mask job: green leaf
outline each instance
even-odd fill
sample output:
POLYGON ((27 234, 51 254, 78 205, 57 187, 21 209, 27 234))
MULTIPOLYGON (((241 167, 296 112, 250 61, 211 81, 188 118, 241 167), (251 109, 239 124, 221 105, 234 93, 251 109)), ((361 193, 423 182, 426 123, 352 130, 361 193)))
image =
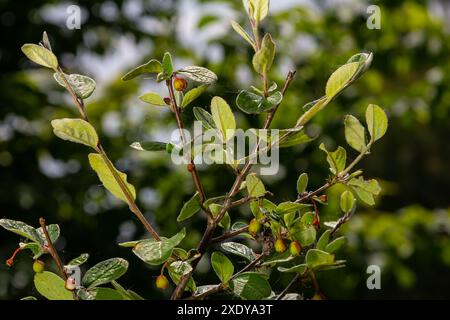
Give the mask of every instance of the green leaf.
POLYGON ((278 215, 283 215, 291 213, 301 209, 302 208, 310 206, 308 204, 298 203, 287 201, 288 202, 283 202, 277 205, 277 209, 276 207, 275 212, 278 215))
POLYGON ((26 238, 38 243, 41 243, 41 239, 37 233, 35 228, 21 221, 19 221, 8 219, 0 219, 0 226, 7 230, 26 238))
POLYGON ((73 296, 71 291, 65 289, 65 284, 64 280, 57 275, 47 271, 40 273, 36 273, 34 277, 34 285, 38 292, 43 296, 49 300, 73 300, 73 296))
POLYGON ((97 264, 88 270, 85 274, 82 280, 83 286, 90 288, 96 287, 100 285, 108 283, 121 277, 127 271, 129 264, 127 261, 121 258, 111 258, 97 264))
POLYGON ((312 141, 316 139, 317 135, 316 137, 311 137, 307 135, 303 127, 299 127, 301 128, 286 129, 280 130, 279 133, 280 138, 286 134, 288 134, 280 141, 279 142, 279 148, 284 148, 294 146, 301 144, 304 144, 312 141))
POLYGON ((297 184, 297 192, 299 195, 305 192, 308 184, 308 175, 307 173, 303 173, 298 177, 297 184))
POLYGON ((147 141, 143 142, 134 142, 129 146, 132 148, 136 150, 143 151, 165 151, 170 152, 171 148, 173 148, 173 145, 169 143, 160 142, 154 141, 147 141))
POLYGON ((124 299, 121 293, 116 290, 109 288, 98 287, 91 291, 91 293, 95 296, 95 300, 124 300, 124 299))
POLYGON ((193 113, 196 119, 201 122, 204 128, 209 130, 210 129, 216 129, 216 126, 213 118, 211 114, 202 108, 196 107, 193 108, 193 113))
POLYGON ((133 249, 133 253, 137 255, 140 259, 147 263, 151 265, 159 265, 165 262, 171 255, 173 250, 184 238, 186 234, 185 227, 182 230, 172 237, 168 239, 163 239, 160 241, 156 241, 152 239, 140 241, 133 249))
POLYGON ((297 224, 294 228, 291 229, 291 233, 296 240, 303 246, 308 246, 312 244, 313 244, 316 239, 316 235, 317 231, 313 225, 306 225, 302 223, 301 224, 297 224))
POLYGON ((220 252, 214 252, 211 256, 211 263, 214 270, 217 275, 223 284, 226 284, 230 280, 233 275, 234 271, 234 267, 230 260, 223 254, 220 252))
POLYGON ((84 120, 80 119, 75 119, 65 118, 63 119, 56 119, 51 121, 51 126, 52 124, 54 134, 60 138, 69 141, 86 145, 96 149, 99 141, 97 133, 95 129, 91 124, 84 120))
POLYGON ((302 274, 307 270, 308 266, 305 264, 301 264, 289 268, 281 267, 277 267, 278 271, 285 273, 297 273, 302 274))
MULTIPOLYGON (((229 215, 227 211, 219 223, 219 227, 220 226, 225 229, 229 229, 231 224, 231 220, 229 215)), ((213 203, 209 205, 209 208, 214 218, 215 217, 219 214, 220 210, 224 207, 222 205, 214 203, 213 203)))
POLYGON ((326 251, 329 253, 333 253, 340 249, 346 242, 346 240, 344 236, 337 238, 328 244, 325 250, 326 251))
POLYGON ((177 73, 180 73, 184 75, 190 79, 197 82, 203 83, 208 85, 213 83, 217 81, 218 79, 217 75, 215 73, 208 69, 203 67, 197 66, 187 66, 189 67, 184 67, 184 68, 177 71, 177 73))
POLYGON ((161 64, 158 60, 152 59, 151 60, 144 64, 139 66, 134 69, 130 71, 124 76, 122 78, 123 81, 127 81, 132 79, 140 75, 144 74, 159 73, 163 71, 162 65, 161 64))
POLYGON ((231 23, 232 28, 245 40, 254 48, 256 48, 255 42, 254 41, 250 35, 235 21, 232 20, 231 23))
POLYGON ((321 98, 307 104, 302 108, 304 108, 307 106, 312 105, 298 120, 296 124, 296 127, 304 126, 309 120, 313 118, 316 114, 327 106, 331 100, 327 99, 327 97, 325 96, 321 98))
POLYGON ((43 32, 43 37, 41 42, 40 44, 50 51, 52 51, 52 48, 46 31, 43 32))
POLYGON ((260 300, 267 297, 271 294, 272 290, 268 281, 264 277, 257 273, 250 272, 246 272, 239 275, 232 280, 230 284, 230 288, 232 289, 233 293, 245 300, 260 300))
MULTIPOLYGON (((96 87, 96 82, 91 78, 83 75, 77 74, 63 74, 66 80, 78 98, 82 99, 86 99, 91 96, 94 91, 96 87)), ((66 83, 61 73, 58 72, 53 75, 58 84, 67 89, 66 83)))
POLYGON ((200 197, 198 192, 196 192, 193 197, 192 197, 185 203, 184 204, 179 215, 178 214, 177 221, 179 222, 183 221, 191 217, 198 212, 201 208, 200 197))
POLYGON ((39 300, 33 296, 27 296, 20 299, 21 300, 39 300))
POLYGON ((356 193, 361 200, 369 205, 375 205, 374 197, 380 193, 381 189, 378 184, 377 180, 373 179, 369 180, 365 180, 361 177, 357 178, 354 178, 349 181, 348 184, 356 193))
POLYGON ((253 17, 257 23, 261 22, 268 14, 269 8, 269 0, 249 0, 251 7, 252 5, 253 11, 253 17))
POLYGON ((249 91, 243 90, 238 95, 236 99, 236 106, 244 112, 248 114, 258 114, 264 112, 266 112, 271 110, 281 103, 283 97, 281 92, 277 91, 273 93, 268 97, 266 98, 258 94, 253 93, 249 91))
POLYGON ((316 249, 320 250, 325 251, 326 247, 328 244, 330 238, 331 232, 332 231, 328 229, 322 234, 318 241, 316 245, 316 249))
MULTIPOLYGON (((106 162, 110 160, 104 160, 102 156, 99 154, 90 153, 88 157, 89 157, 89 161, 92 168, 97 174, 100 180, 103 184, 105 188, 109 190, 113 195, 122 200, 128 203, 128 200, 114 176, 106 162)), ((133 200, 136 198, 136 192, 134 186, 127 182, 127 175, 119 171, 110 163, 111 167, 115 171, 117 175, 122 181, 124 185, 128 190, 133 200)))
POLYGON ((111 280, 111 284, 117 292, 121 295, 123 300, 139 300, 141 299, 136 299, 132 296, 128 290, 127 290, 117 282, 113 280, 112 282, 111 280))
POLYGON ((74 266, 79 266, 83 264, 88 260, 89 256, 89 254, 88 253, 84 253, 82 254, 76 258, 72 259, 67 265, 74 266))
POLYGON ((229 140, 234 136, 236 125, 235 119, 230 107, 225 100, 217 96, 212 99, 211 104, 211 109, 212 117, 216 126, 222 134, 223 140, 225 142, 229 140))
POLYGON ((253 66, 256 72, 262 75, 266 75, 270 69, 272 65, 275 55, 276 46, 270 34, 266 33, 261 43, 261 47, 254 55, 252 60, 253 66))
POLYGON ((21 250, 24 250, 29 249, 34 254, 33 259, 37 259, 45 253, 42 244, 34 242, 28 242, 26 243, 19 243, 21 250))
POLYGON ((357 80, 370 66, 373 59, 373 54, 371 53, 360 53, 352 56, 347 62, 348 63, 356 62, 359 63, 358 71, 355 74, 352 79, 352 82, 357 80))
POLYGON ((350 82, 359 69, 359 62, 351 62, 353 63, 348 63, 342 66, 335 71, 330 77, 326 85, 326 90, 325 90, 328 101, 332 99, 344 89, 348 86, 350 82))
POLYGON ((201 85, 201 86, 194 88, 189 91, 184 95, 181 105, 182 108, 184 108, 194 101, 195 100, 201 95, 203 94, 203 92, 209 87, 206 85, 201 85))
POLYGON ((334 255, 331 254, 327 252, 315 249, 311 249, 307 252, 306 257, 306 263, 310 269, 320 267, 325 265, 329 265, 334 263, 334 255))
POLYGON ((376 105, 370 104, 366 110, 366 121, 371 138, 373 142, 383 137, 387 130, 388 124, 388 120, 386 114, 383 109, 376 105))
POLYGON ((327 161, 330 167, 330 171, 335 175, 336 175, 341 172, 345 169, 346 161, 346 150, 343 148, 339 146, 335 151, 331 152, 327 150, 323 142, 319 147, 322 150, 327 154, 327 161))
POLYGON ((253 251, 253 250, 246 246, 242 244, 235 242, 226 242, 221 244, 221 248, 227 252, 240 256, 249 260, 250 261, 254 260, 256 258, 256 254, 253 251))
POLYGON ((266 259, 264 261, 261 265, 262 266, 273 266, 280 263, 284 263, 292 260, 296 258, 290 254, 289 250, 286 250, 285 252, 279 253, 276 252, 271 255, 266 259))
POLYGON ((34 44, 26 44, 21 47, 22 52, 32 61, 40 65, 45 67, 50 68, 56 71, 58 67, 58 61, 55 55, 49 50, 41 46, 34 44))
POLYGON ((149 92, 140 96, 139 99, 144 102, 151 104, 155 106, 167 106, 163 99, 159 94, 153 92, 149 92))
POLYGON ((340 201, 340 207, 343 212, 347 214, 352 210, 355 204, 355 199, 351 191, 345 191, 341 194, 340 201))
POLYGON ((257 177, 255 173, 252 173, 247 175, 246 180, 246 186, 248 193, 249 197, 262 197, 264 196, 266 191, 264 185, 261 180, 257 177))
MULTIPOLYGON (((168 266, 169 275, 175 284, 178 285, 178 284, 183 276, 191 272, 192 271, 192 267, 188 262, 184 261, 176 261, 172 263, 168 266)), ((185 291, 187 290, 193 292, 197 290, 195 282, 191 276, 188 281, 186 286, 185 291)))
MULTIPOLYGON (((60 235, 60 229, 59 225, 55 224, 51 224, 47 226, 46 226, 50 239, 53 242, 51 243, 55 243, 58 239, 60 235)), ((47 244, 47 241, 44 233, 41 227, 40 227, 36 229, 36 231, 40 239, 40 243, 45 244, 47 244)))
POLYGON ((170 78, 172 76, 173 72, 173 68, 172 57, 170 53, 168 52, 166 52, 163 57, 162 62, 162 71, 159 75, 158 73, 158 81, 166 80, 170 78))
POLYGON ((344 122, 345 124, 345 137, 347 142, 351 147, 360 152, 363 152, 366 148, 365 134, 365 130, 358 119, 351 115, 347 115, 344 122))

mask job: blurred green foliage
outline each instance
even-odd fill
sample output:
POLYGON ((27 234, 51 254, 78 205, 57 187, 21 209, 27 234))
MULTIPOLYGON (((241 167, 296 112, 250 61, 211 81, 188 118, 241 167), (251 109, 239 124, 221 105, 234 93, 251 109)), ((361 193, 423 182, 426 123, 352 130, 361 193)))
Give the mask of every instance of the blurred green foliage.
MULTIPOLYGON (((123 82, 119 78, 126 70, 168 50, 176 57, 175 66, 198 64, 215 71, 220 79, 194 105, 207 106, 213 95, 219 94, 232 104, 238 92, 252 79, 251 50, 229 27, 230 18, 245 24, 240 1, 167 1, 152 0, 104 1, 78 1, 84 18, 81 30, 68 30, 65 26, 66 6, 58 1, 0 1, 2 40, 0 44, 0 187, 1 216, 37 224, 38 216, 45 216, 48 222, 61 224, 63 238, 57 244, 66 262, 84 252, 91 253, 90 264, 114 256, 122 256, 132 263, 122 283, 149 298, 157 271, 149 269, 116 243, 145 236, 145 232, 124 206, 101 188, 86 159, 84 147, 60 141, 51 132, 50 120, 70 116, 76 111, 63 91, 51 78, 48 72, 35 69, 19 51, 24 42, 38 42, 44 29, 50 34, 53 47, 68 71, 83 73, 95 78, 100 87, 88 101, 88 113, 94 124, 100 128, 105 147, 120 170, 126 171, 139 192, 138 200, 146 215, 166 235, 174 234, 179 228, 175 221, 183 202, 193 194, 193 185, 185 168, 173 166, 167 155, 138 153, 127 146, 133 141, 153 138, 166 139, 175 126, 170 114, 147 106, 136 98, 152 86, 146 80, 123 82)), ((372 67, 358 83, 347 91, 315 119, 307 130, 322 135, 309 146, 280 151, 282 166, 279 176, 265 178, 266 187, 275 192, 278 200, 293 199, 297 176, 304 171, 309 173, 312 187, 319 187, 327 176, 327 167, 323 154, 317 147, 322 141, 332 145, 344 144, 343 115, 350 112, 361 119, 367 104, 375 102, 388 111, 390 124, 384 140, 362 164, 365 176, 381 178, 384 193, 374 209, 358 208, 357 214, 343 231, 350 240, 348 248, 338 253, 339 257, 347 259, 347 268, 318 275, 322 290, 329 298, 445 298, 450 288, 450 284, 445 275, 450 265, 449 166, 450 56, 450 28, 445 1, 384 0, 371 3, 381 6, 381 30, 369 30, 366 26, 368 1, 306 1, 304 6, 297 6, 294 1, 275 1, 270 18, 262 25, 273 34, 279 48, 272 77, 281 85, 289 67, 298 70, 297 76, 274 121, 273 127, 286 128, 293 125, 304 104, 321 96, 325 81, 331 72, 357 52, 371 51, 375 54, 372 67), (371 264, 380 264, 382 268, 382 291, 366 289, 366 267, 371 264)), ((13 268, 0 265, 0 299, 14 299, 31 294, 31 257, 22 252, 13 268)), ((213 166, 199 170, 209 197, 225 192, 232 182, 232 176, 224 167, 213 166)), ((184 224, 191 229, 184 245, 196 246, 204 229, 204 219, 195 219, 184 224)), ((17 245, 18 239, 5 232, 0 232, 0 261, 6 260, 17 245)), ((323 214, 322 221, 336 219, 338 201, 332 200, 323 214)), ((240 126, 256 125, 263 120, 240 113, 238 119, 240 126)), ((234 220, 250 220, 249 208, 232 214, 234 220)), ((183 116, 189 124, 193 119, 190 106, 183 116)), ((211 267, 203 262, 198 270, 203 273, 211 267)), ((288 282, 289 278, 279 278, 279 287, 288 282)))

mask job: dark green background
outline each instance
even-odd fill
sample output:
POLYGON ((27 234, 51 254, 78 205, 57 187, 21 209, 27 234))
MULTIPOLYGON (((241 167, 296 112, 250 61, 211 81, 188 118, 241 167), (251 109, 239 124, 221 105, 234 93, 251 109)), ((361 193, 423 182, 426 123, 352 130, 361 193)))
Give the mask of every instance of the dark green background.
MULTIPOLYGON (((136 98, 151 87, 149 78, 125 83, 119 79, 128 69, 153 57, 160 58, 165 51, 171 51, 179 68, 187 63, 206 66, 218 73, 219 79, 195 105, 207 106, 212 96, 221 94, 235 109, 234 100, 239 90, 246 87, 244 73, 255 78, 250 65, 251 49, 229 28, 228 19, 234 18, 247 26, 240 1, 121 1, 79 1, 85 19, 80 30, 69 30, 65 27, 66 5, 50 16, 60 22, 52 24, 45 12, 58 5, 58 1, 0 1, 1 40, 0 45, 0 216, 21 220, 37 226, 39 216, 45 216, 48 222, 60 224, 63 236, 57 245, 66 261, 83 252, 91 253, 89 265, 113 256, 121 256, 130 261, 130 269, 120 282, 148 298, 167 297, 154 289, 154 279, 159 270, 148 268, 126 249, 116 246, 117 241, 137 239, 146 234, 126 207, 113 199, 103 189, 87 163, 87 148, 57 139, 51 131, 50 120, 77 114, 66 93, 52 81, 50 71, 41 69, 27 61, 19 49, 23 43, 38 43, 44 30, 49 33, 54 50, 68 71, 87 74, 97 80, 100 89, 87 101, 89 117, 98 128, 105 147, 118 168, 125 171, 138 190, 138 203, 163 235, 172 235, 181 227, 174 221, 183 203, 195 190, 186 169, 172 165, 169 156, 139 153, 128 147, 133 141, 160 137, 161 132, 171 132, 176 126, 170 114, 142 103, 136 98), (133 51, 125 47, 131 43, 144 44, 134 59, 129 60, 133 51), (99 64, 94 62, 118 52, 122 54, 99 64), (117 15, 110 17, 101 14, 115 7, 117 15), (202 32, 208 32, 208 41, 202 40, 202 32), (111 124, 118 124, 118 130, 111 129, 111 124)), ((327 175, 327 165, 318 145, 324 141, 329 146, 344 145, 343 118, 348 112, 362 119, 367 104, 374 103, 384 107, 389 116, 389 131, 361 164, 365 177, 379 178, 384 191, 374 208, 360 207, 354 219, 341 231, 349 237, 349 245, 337 255, 348 260, 347 268, 318 275, 321 289, 328 298, 376 299, 381 298, 447 298, 450 290, 450 214, 449 210, 450 168, 448 161, 450 154, 450 90, 449 86, 450 28, 446 1, 415 1, 388 0, 371 3, 381 6, 381 30, 369 30, 366 25, 368 3, 361 1, 311 1, 314 6, 295 6, 274 12, 263 24, 264 29, 272 33, 278 45, 278 55, 272 78, 281 85, 289 65, 299 71, 272 126, 286 129, 295 123, 305 103, 321 96, 328 76, 352 55, 362 51, 372 51, 375 59, 369 72, 314 119, 308 130, 322 133, 318 139, 306 147, 292 148, 281 152, 283 168, 277 177, 264 178, 267 188, 276 194, 276 202, 295 198, 295 181, 300 173, 308 171, 312 187, 320 187, 327 175), (382 290, 366 289, 366 267, 378 263, 382 268, 382 290)), ((0 299, 14 299, 35 293, 32 286, 31 255, 21 252, 12 268, 0 265, 0 299)), ((213 196, 225 192, 232 184, 232 174, 224 167, 212 166, 199 172, 207 194, 213 196)), ((196 245, 204 228, 204 219, 199 216, 184 224, 190 231, 183 245, 188 248, 196 245)), ((7 232, 0 231, 0 261, 6 260, 16 248, 19 238, 7 232)), ((330 206, 322 210, 323 221, 336 219, 338 212, 336 190, 330 190, 330 206)), ((207 263, 201 263, 197 277, 199 285, 217 282, 207 263)), ((261 125, 262 119, 240 115, 237 120, 242 128, 261 125)), ((233 221, 250 219, 248 207, 231 213, 233 221)), ((274 276, 273 288, 278 290, 288 283, 289 278, 274 276)), ((187 124, 193 120, 190 107, 183 116, 187 124)), ((349 158, 357 156, 348 148, 349 158)))

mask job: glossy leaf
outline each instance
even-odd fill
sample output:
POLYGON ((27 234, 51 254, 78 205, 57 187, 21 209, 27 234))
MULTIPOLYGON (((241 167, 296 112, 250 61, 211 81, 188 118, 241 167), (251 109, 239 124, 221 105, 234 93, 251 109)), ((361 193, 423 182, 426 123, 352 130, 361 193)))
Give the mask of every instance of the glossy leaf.
POLYGON ((196 107, 193 108, 193 113, 196 119, 201 122, 203 127, 206 129, 216 129, 216 126, 213 118, 211 114, 202 108, 196 107))
POLYGON ((124 300, 123 295, 122 297, 121 293, 116 290, 109 288, 98 287, 91 291, 95 298, 95 300, 106 300, 111 301, 120 300, 124 300))
POLYGON ((140 75, 146 74, 159 73, 163 71, 161 63, 158 60, 152 59, 151 60, 144 64, 139 66, 134 69, 130 71, 124 76, 123 75, 122 80, 127 81, 132 79, 140 75))
POLYGON ((231 278, 234 272, 234 267, 230 260, 223 254, 220 252, 214 252, 211 256, 211 264, 217 276, 218 276, 222 283, 228 283, 228 282, 231 278))
POLYGON ((243 257, 250 261, 255 260, 256 256, 252 249, 242 244, 235 242, 226 242, 221 244, 221 248, 226 251, 233 254, 243 257))
POLYGON ((316 249, 320 250, 325 251, 326 248, 329 242, 330 237, 331 233, 331 230, 328 229, 323 233, 317 242, 316 247, 316 249))
POLYGON ((257 273, 250 272, 246 272, 239 275, 233 279, 230 283, 230 288, 232 289, 233 293, 245 300, 260 300, 267 297, 271 294, 272 290, 269 283, 264 277, 257 273))
POLYGON ((34 44, 26 44, 21 47, 22 52, 26 55, 28 59, 42 66, 56 70, 58 67, 58 62, 57 58, 51 51, 47 49, 42 46, 34 44))
POLYGON ((140 259, 147 263, 151 265, 159 265, 165 262, 171 255, 174 248, 185 238, 186 232, 184 228, 178 233, 169 239, 161 239, 161 241, 156 241, 152 239, 139 241, 133 249, 133 253, 137 255, 140 259))
POLYGON ((82 254, 76 258, 72 259, 67 265, 74 266, 78 266, 83 264, 88 260, 89 256, 89 254, 88 253, 84 253, 82 254))
POLYGON ((0 219, 0 226, 7 230, 26 238, 38 243, 41 243, 41 239, 37 233, 35 228, 21 221, 19 221, 8 219, 0 219))
POLYGON ((217 81, 218 79, 216 74, 210 70, 206 68, 198 66, 187 66, 189 67, 184 67, 184 68, 177 71, 177 73, 183 74, 185 76, 194 81, 209 85, 217 81))
POLYGON ((86 121, 82 119, 75 119, 65 118, 63 119, 56 119, 51 121, 51 126, 52 124, 54 134, 60 138, 69 141, 86 145, 96 149, 99 140, 97 133, 95 129, 91 124, 86 121))
POLYGON ((269 10, 269 0, 249 0, 249 2, 252 7, 253 13, 253 17, 257 23, 261 22, 268 14, 269 10))
POLYGON ((147 141, 143 142, 135 142, 130 145, 130 147, 136 150, 143 151, 165 151, 170 152, 171 148, 173 148, 173 145, 169 143, 160 142, 154 141, 147 141))
POLYGON ((111 258, 97 264, 88 270, 83 277, 82 282, 83 286, 89 288, 96 287, 100 285, 108 283, 121 277, 127 271, 129 264, 127 261, 121 258, 111 258))
POLYGON ((66 81, 69 82, 70 87, 74 92, 78 98, 82 99, 86 99, 91 96, 94 91, 96 87, 96 82, 91 78, 83 75, 77 74, 64 74, 65 81, 62 74, 58 73, 54 73, 54 78, 62 87, 67 88, 66 81))
POLYGON ((244 112, 248 114, 257 114, 269 111, 276 107, 279 103, 280 104, 283 98, 281 92, 277 91, 273 93, 268 97, 266 98, 258 94, 249 91, 243 90, 238 95, 236 99, 236 105, 244 112))
POLYGON ((308 267, 306 264, 301 264, 289 268, 281 267, 277 267, 278 271, 285 273, 295 273, 304 274, 308 267))
MULTIPOLYGON (((60 229, 59 225, 55 224, 51 224, 46 226, 50 239, 53 242, 51 243, 55 243, 58 239, 60 235, 60 229)), ((40 243, 45 244, 47 244, 47 241, 44 233, 41 227, 40 227, 36 229, 36 231, 40 239, 40 243)))
POLYGON ((184 204, 177 218, 177 221, 180 222, 185 220, 191 217, 198 212, 201 208, 200 197, 198 192, 196 192, 193 197, 192 197, 185 203, 184 204))
POLYGON ((346 240, 344 236, 337 238, 328 244, 325 250, 326 251, 329 253, 333 253, 340 249, 346 242, 346 240))
MULTIPOLYGON (((192 267, 188 262, 184 261, 176 261, 172 263, 171 263, 168 268, 169 274, 171 278, 176 285, 180 282, 181 278, 182 277, 192 271, 192 267)), ((186 286, 185 291, 189 291, 194 292, 197 290, 196 285, 192 277, 190 277, 188 281, 186 286)))

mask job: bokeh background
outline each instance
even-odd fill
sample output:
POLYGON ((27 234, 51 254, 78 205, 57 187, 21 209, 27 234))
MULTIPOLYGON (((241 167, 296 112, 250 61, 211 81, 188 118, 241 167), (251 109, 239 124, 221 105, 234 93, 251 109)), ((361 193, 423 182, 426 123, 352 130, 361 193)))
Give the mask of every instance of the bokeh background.
MULTIPOLYGON (((171 235, 181 228, 175 221, 184 200, 192 195, 194 188, 187 171, 172 164, 168 155, 138 152, 128 147, 135 140, 165 140, 175 127, 171 114, 144 104, 136 97, 149 90, 164 93, 163 88, 149 79, 121 82, 121 74, 153 57, 160 58, 166 50, 171 52, 176 66, 203 65, 215 71, 220 78, 195 105, 207 106, 212 96, 220 94, 232 104, 239 90, 248 87, 255 77, 250 64, 252 50, 229 28, 231 18, 247 25, 241 1, 161 0, 93 1, 22 1, 0 0, 0 215, 37 225, 39 216, 45 216, 48 222, 61 224, 62 236, 57 245, 66 261, 84 252, 91 253, 89 265, 113 256, 122 256, 131 262, 130 270, 119 282, 149 298, 168 297, 154 288, 154 278, 158 271, 145 266, 125 248, 118 247, 115 243, 144 237, 146 233, 124 205, 110 196, 101 186, 88 164, 86 147, 61 141, 53 135, 49 120, 77 114, 68 96, 53 80, 50 72, 28 62, 19 49, 23 43, 40 41, 44 29, 49 33, 53 47, 66 71, 89 75, 97 81, 98 89, 87 102, 87 109, 117 167, 129 174, 129 180, 138 188, 138 203, 163 235, 171 235), (80 31, 66 28, 67 9, 72 3, 82 7, 82 23, 80 31)), ((320 133, 320 137, 310 145, 281 151, 282 165, 279 175, 263 178, 279 201, 295 198, 295 182, 300 173, 309 172, 312 187, 320 187, 327 175, 327 164, 317 145, 325 141, 329 146, 344 145, 343 118, 348 112, 362 119, 367 105, 373 102, 385 108, 389 116, 389 131, 361 166, 366 176, 380 179, 383 189, 375 207, 360 206, 355 217, 342 231, 349 239, 349 245, 338 256, 348 260, 346 268, 319 274, 320 289, 330 299, 448 298, 450 290, 450 167, 448 163, 450 156, 450 3, 446 1, 276 0, 271 2, 271 14, 262 27, 273 34, 278 45, 277 59, 271 77, 281 84, 288 69, 298 69, 297 76, 272 126, 286 129, 294 124, 305 103, 321 96, 328 76, 352 55, 364 51, 373 51, 373 66, 362 78, 315 118, 308 130, 320 133), (382 290, 368 290, 366 269, 372 263, 382 267, 382 290), (381 7, 381 30, 369 30, 366 26, 367 8, 371 3, 381 7)), ((35 293, 32 284, 31 255, 20 253, 12 269, 0 264, 0 299, 15 299, 35 293)), ((222 166, 200 167, 200 175, 209 196, 218 195, 228 190, 233 176, 222 166)), ((196 245, 203 231, 204 219, 199 216, 184 224, 191 230, 183 244, 187 248, 196 245)), ((6 260, 17 246, 19 238, 0 229, 0 261, 6 260)), ((205 258, 196 275, 199 285, 217 281, 205 258)), ((335 219, 339 212, 332 188, 330 205, 322 210, 323 221, 335 219)), ((246 117, 240 113, 238 117, 240 127, 260 125, 263 119, 246 117)), ((233 212, 233 220, 250 220, 249 208, 233 212)), ((280 290, 290 279, 276 276, 273 287, 280 290)), ((190 108, 183 115, 187 124, 193 120, 190 108)), ((350 158, 356 155, 348 149, 350 158)))

